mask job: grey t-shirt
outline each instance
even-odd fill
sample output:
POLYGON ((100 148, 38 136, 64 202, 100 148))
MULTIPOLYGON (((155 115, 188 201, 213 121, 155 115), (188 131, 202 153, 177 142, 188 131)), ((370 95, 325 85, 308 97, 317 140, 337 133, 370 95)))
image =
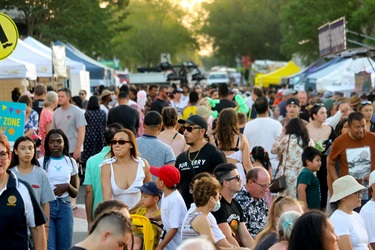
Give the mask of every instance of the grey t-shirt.
MULTIPOLYGON (((161 166, 175 162, 176 158, 172 148, 168 145, 161 141, 155 136, 144 135, 136 139, 139 152, 141 157, 147 160, 150 166, 154 166, 161 167, 161 166)), ((156 179, 153 175, 153 180, 156 179)))
POLYGON ((22 174, 18 171, 18 167, 16 166, 10 169, 19 179, 25 181, 30 184, 30 185, 33 189, 36 195, 37 201, 38 201, 40 205, 47 203, 47 202, 55 200, 55 196, 51 187, 48 176, 44 169, 34 165, 33 169, 30 173, 26 174, 22 174))
MULTIPOLYGON (((61 129, 66 135, 69 141, 69 153, 74 153, 77 144, 78 138, 78 128, 82 127, 87 125, 83 112, 77 107, 73 105, 69 105, 71 106, 64 111, 61 107, 55 110, 53 115, 52 128, 56 129, 57 128, 61 129)), ((83 149, 80 150, 83 151, 83 149)))

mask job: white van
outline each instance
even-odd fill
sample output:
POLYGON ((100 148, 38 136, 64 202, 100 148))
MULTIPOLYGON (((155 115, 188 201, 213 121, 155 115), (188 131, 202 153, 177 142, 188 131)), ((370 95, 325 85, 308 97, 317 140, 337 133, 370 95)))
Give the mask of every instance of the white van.
POLYGON ((226 72, 222 72, 218 71, 216 72, 210 72, 207 78, 207 83, 208 85, 224 83, 229 84, 230 80, 228 74, 226 72))

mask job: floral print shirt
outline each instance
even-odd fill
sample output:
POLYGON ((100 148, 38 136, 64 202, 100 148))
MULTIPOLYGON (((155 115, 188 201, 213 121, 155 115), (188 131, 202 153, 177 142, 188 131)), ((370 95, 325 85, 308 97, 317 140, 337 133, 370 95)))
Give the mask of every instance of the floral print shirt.
POLYGON ((268 214, 269 209, 266 200, 263 198, 256 200, 250 195, 245 186, 243 186, 240 192, 238 192, 234 198, 240 205, 243 211, 246 226, 251 236, 255 238, 260 231, 264 229, 265 225, 267 224, 268 214))

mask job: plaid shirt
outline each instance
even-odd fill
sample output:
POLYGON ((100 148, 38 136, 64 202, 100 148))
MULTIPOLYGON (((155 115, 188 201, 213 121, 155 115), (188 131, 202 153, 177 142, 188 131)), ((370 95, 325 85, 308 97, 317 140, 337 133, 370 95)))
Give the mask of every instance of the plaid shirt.
POLYGON ((269 209, 266 200, 262 198, 257 200, 251 197, 250 193, 247 190, 245 186, 243 186, 240 192, 238 192, 234 198, 240 205, 243 211, 246 226, 250 234, 254 238, 262 230, 263 230, 267 222, 268 212, 269 209))

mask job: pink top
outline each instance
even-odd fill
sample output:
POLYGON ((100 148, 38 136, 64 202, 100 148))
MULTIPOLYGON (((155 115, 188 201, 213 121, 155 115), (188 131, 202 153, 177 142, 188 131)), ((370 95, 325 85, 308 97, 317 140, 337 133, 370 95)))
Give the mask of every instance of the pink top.
POLYGON ((39 130, 38 135, 41 139, 41 145, 40 150, 43 154, 44 156, 44 140, 46 136, 47 132, 46 131, 46 124, 48 123, 52 123, 53 116, 53 112, 45 108, 43 108, 41 112, 39 123, 39 130))

